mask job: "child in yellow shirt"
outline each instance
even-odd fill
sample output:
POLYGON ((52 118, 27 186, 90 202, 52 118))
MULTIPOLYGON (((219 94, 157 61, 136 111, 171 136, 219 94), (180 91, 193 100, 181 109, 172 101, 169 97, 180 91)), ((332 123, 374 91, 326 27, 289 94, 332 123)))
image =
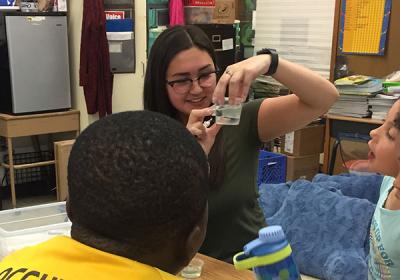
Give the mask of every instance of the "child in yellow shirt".
POLYGON ((147 111, 118 113, 104 118, 87 127, 76 140, 70 155, 68 169, 69 197, 67 201, 67 213, 72 222, 71 237, 56 237, 38 245, 24 248, 4 258, 0 265, 0 279, 50 279, 54 280, 101 279, 162 279, 167 280, 178 279, 175 275, 187 264, 196 253, 204 239, 207 221, 208 165, 206 157, 200 146, 183 125, 164 115, 147 111))

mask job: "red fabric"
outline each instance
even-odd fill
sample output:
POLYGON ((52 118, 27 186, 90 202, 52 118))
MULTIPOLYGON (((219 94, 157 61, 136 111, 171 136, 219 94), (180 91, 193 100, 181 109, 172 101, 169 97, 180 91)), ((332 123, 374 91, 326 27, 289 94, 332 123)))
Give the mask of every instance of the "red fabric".
POLYGON ((106 21, 103 0, 84 0, 81 40, 79 80, 80 86, 83 86, 87 110, 89 114, 94 114, 98 112, 100 117, 107 115, 112 113, 112 100, 113 78, 110 67, 108 43, 106 35, 106 21))
POLYGON ((185 24, 184 19, 184 11, 183 0, 170 0, 169 3, 169 10, 170 22, 170 26, 179 25, 183 25, 185 24))

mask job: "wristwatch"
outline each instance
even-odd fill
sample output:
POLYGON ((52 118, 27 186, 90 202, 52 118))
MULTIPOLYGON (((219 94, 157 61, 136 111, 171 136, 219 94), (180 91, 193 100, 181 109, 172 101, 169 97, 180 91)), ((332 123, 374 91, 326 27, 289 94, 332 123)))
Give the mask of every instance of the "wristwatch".
POLYGON ((264 54, 269 54, 271 57, 271 62, 268 70, 264 75, 270 76, 274 74, 277 70, 279 59, 278 55, 275 49, 265 48, 263 48, 257 52, 257 55, 264 54))

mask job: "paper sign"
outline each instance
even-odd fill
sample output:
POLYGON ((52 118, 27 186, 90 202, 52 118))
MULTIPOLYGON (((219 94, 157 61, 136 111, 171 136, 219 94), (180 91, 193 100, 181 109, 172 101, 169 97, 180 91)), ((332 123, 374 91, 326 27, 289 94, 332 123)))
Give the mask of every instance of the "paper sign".
POLYGON ((234 48, 233 39, 234 38, 228 38, 230 39, 226 39, 222 40, 222 49, 225 50, 230 50, 234 48))
POLYGON ((289 133, 285 134, 285 140, 284 147, 284 151, 288 153, 293 153, 294 145, 294 132, 289 133))
POLYGON ((114 41, 109 41, 109 52, 112 53, 122 53, 122 42, 114 41))
POLYGON ((120 19, 124 19, 125 17, 125 12, 123 11, 105 11, 106 19, 107 20, 120 19))
POLYGON ((120 41, 131 40, 135 37, 133 35, 134 33, 132 32, 107 32, 107 39, 110 41, 120 41))

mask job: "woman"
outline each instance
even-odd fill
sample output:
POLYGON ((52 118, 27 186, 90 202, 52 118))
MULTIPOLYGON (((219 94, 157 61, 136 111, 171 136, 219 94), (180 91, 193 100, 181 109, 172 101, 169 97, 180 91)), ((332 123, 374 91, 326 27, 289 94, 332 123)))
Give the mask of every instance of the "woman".
POLYGON ((176 26, 163 32, 156 40, 150 52, 144 87, 144 108, 165 114, 181 122, 195 135, 209 157, 210 167, 210 181, 213 188, 209 196, 209 221, 206 239, 200 251, 213 257, 231 262, 234 254, 242 250, 244 244, 257 237, 258 230, 266 224, 257 200, 257 177, 258 155, 262 143, 304 126, 328 110, 339 95, 331 83, 309 70, 282 59, 273 62, 277 67, 273 77, 296 93, 291 95, 249 102, 243 104, 239 126, 220 126, 215 124, 208 128, 203 125, 203 119, 213 113, 212 105, 214 101, 221 102, 229 85, 229 99, 237 98, 246 99, 251 82, 259 75, 270 71, 271 55, 259 55, 229 66, 217 83, 216 61, 213 47, 205 33, 195 26, 176 26))

